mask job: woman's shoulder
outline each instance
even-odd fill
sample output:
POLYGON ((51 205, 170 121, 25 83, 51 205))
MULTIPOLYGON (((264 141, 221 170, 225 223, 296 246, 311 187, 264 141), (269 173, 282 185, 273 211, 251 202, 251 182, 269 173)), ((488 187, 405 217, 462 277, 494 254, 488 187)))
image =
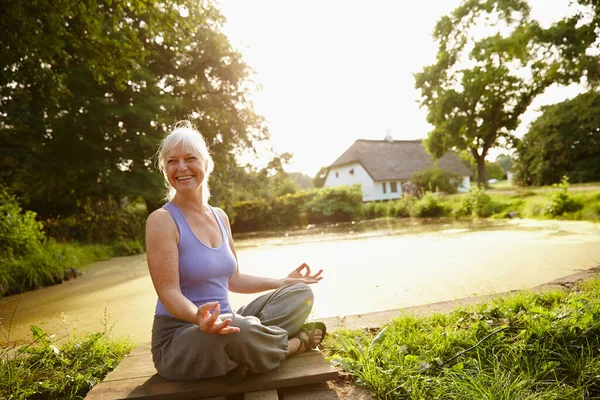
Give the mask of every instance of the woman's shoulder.
POLYGON ((224 222, 228 222, 229 220, 228 216, 224 210, 218 207, 215 207, 211 206, 214 211, 222 218, 224 222))
POLYGON ((161 207, 150 214, 147 219, 147 227, 165 227, 174 223, 169 211, 165 208, 161 207))

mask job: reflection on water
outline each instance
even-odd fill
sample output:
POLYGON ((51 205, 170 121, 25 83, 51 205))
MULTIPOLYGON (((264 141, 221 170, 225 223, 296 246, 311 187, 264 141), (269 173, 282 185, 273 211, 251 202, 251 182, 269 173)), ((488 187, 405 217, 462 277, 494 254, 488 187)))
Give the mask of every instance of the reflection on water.
POLYGON ((462 221, 454 219, 430 219, 388 218, 386 219, 369 220, 317 225, 309 225, 305 227, 291 230, 247 233, 234 235, 235 242, 237 248, 248 247, 286 245, 294 244, 340 240, 372 238, 387 236, 429 233, 433 232, 454 233, 472 231, 481 231, 493 229, 505 229, 510 227, 506 220, 466 220, 462 221))

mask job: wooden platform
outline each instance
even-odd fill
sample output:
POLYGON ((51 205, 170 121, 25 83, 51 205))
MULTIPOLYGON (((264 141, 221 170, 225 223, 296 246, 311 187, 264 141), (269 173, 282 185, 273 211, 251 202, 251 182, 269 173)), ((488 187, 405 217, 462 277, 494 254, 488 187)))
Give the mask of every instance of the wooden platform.
POLYGON ((266 374, 254 375, 250 374, 239 385, 233 385, 227 381, 225 377, 186 382, 168 381, 158 376, 152 362, 150 350, 148 345, 142 345, 137 348, 120 363, 115 370, 109 373, 104 380, 93 388, 86 396, 86 400, 137 399, 194 399, 221 398, 238 393, 246 393, 245 399, 260 399, 265 400, 278 399, 276 389, 280 388, 312 384, 332 380, 337 378, 338 373, 324 358, 320 351, 316 350, 305 352, 285 360, 280 367, 266 374))

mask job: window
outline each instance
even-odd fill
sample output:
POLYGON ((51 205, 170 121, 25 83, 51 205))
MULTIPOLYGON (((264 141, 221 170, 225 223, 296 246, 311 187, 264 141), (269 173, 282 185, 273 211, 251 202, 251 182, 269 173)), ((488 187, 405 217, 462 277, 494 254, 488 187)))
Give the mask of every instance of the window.
POLYGON ((384 195, 386 192, 387 194, 386 182, 383 182, 382 185, 384 195))
POLYGON ((350 169, 349 172, 350 175, 354 175, 354 169, 350 169))
POLYGON ((390 185, 390 191, 393 193, 397 193, 398 189, 397 191, 397 182, 391 182, 390 185))
POLYGON ((339 176, 339 174, 337 171, 335 174, 336 178, 340 177, 339 176))

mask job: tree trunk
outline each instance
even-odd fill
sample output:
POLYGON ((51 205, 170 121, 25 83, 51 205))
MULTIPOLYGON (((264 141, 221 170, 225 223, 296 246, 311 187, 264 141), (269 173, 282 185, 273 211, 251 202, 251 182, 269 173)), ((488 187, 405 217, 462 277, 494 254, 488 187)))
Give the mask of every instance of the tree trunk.
POLYGON ((477 168, 477 172, 478 170, 477 176, 478 184, 483 184, 485 188, 486 186, 487 188, 487 174, 485 162, 485 156, 481 156, 476 158, 477 168))

